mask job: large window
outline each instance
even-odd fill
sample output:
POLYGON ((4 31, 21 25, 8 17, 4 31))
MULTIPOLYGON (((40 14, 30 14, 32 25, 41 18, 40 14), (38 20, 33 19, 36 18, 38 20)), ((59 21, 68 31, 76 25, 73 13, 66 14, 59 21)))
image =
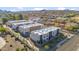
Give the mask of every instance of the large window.
POLYGON ((56 30, 54 31, 52 31, 52 36, 55 36, 57 32, 56 30))
POLYGON ((49 38, 49 34, 45 34, 42 36, 43 40, 47 41, 49 38))

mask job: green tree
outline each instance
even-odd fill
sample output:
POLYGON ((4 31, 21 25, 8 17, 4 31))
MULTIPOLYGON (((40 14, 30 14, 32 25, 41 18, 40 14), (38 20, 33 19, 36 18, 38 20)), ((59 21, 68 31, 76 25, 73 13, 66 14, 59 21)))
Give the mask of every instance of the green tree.
POLYGON ((2 18, 3 23, 5 24, 8 20, 7 18, 2 18))
POLYGON ((22 20, 23 18, 24 17, 20 14, 16 14, 18 15, 15 15, 15 19, 18 20, 22 20))
POLYGON ((20 48, 16 48, 16 51, 20 51, 20 48))
POLYGON ((24 15, 23 18, 24 20, 28 20, 29 19, 28 16, 24 15))
POLYGON ((11 20, 15 20, 15 14, 9 14, 8 18, 11 20))
POLYGON ((47 45, 45 45, 44 48, 48 49, 50 47, 47 45))
POLYGON ((5 32, 7 30, 5 28, 1 27, 0 28, 0 32, 5 32))

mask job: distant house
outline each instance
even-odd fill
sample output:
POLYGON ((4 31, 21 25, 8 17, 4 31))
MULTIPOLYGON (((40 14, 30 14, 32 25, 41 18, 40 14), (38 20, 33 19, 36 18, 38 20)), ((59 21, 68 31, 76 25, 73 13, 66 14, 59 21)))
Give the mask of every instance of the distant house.
POLYGON ((54 19, 58 16, 48 16, 48 19, 54 19))
POLYGON ((30 17, 29 20, 31 21, 40 23, 42 20, 40 17, 30 17))
POLYGON ((46 20, 49 22, 53 22, 57 19, 50 19, 46 20))
POLYGON ((51 14, 53 15, 48 15, 48 19, 56 19, 58 17, 62 17, 62 15, 55 15, 51 14))

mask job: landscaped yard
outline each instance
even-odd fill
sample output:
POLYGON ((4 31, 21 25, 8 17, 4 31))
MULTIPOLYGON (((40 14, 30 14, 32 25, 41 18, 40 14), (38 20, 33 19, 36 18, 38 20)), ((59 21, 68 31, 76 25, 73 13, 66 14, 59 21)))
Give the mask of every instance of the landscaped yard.
POLYGON ((44 44, 42 47, 43 49, 47 50, 57 45, 57 43, 58 43, 66 38, 63 34, 60 33, 57 37, 44 44))

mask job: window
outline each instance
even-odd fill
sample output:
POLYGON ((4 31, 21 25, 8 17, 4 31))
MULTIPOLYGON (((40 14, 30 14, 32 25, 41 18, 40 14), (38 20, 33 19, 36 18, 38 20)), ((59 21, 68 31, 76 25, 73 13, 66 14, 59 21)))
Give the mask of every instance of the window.
POLYGON ((43 40, 48 40, 49 36, 49 34, 45 34, 42 36, 43 40))
POLYGON ((52 31, 52 36, 55 36, 56 35, 56 31, 52 31))

